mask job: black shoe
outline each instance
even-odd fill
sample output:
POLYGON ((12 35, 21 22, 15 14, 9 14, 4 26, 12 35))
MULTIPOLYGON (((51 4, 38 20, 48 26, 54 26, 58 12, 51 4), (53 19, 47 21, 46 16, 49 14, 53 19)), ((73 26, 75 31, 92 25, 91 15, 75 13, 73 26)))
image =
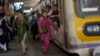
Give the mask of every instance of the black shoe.
POLYGON ((7 48, 7 50, 12 50, 9 48, 7 48))
POLYGON ((5 53, 7 53, 7 51, 2 52, 5 53))

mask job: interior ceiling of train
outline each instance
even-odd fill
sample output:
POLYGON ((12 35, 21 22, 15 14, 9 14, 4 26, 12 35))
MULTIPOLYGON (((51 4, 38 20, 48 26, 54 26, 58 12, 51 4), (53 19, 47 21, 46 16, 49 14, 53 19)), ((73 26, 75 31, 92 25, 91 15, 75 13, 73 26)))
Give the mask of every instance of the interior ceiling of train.
POLYGON ((24 5, 24 8, 30 8, 28 7, 32 8, 41 0, 13 0, 13 2, 23 2, 24 3, 23 7, 24 5))

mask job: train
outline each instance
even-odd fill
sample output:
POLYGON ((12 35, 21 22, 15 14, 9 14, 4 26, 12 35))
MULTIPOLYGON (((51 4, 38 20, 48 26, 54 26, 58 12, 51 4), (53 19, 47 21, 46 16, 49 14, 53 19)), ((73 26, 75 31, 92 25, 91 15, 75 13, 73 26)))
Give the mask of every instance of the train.
POLYGON ((60 18, 59 16, 60 21, 60 25, 61 25, 59 29, 60 32, 59 33, 57 37, 55 36, 53 40, 52 41, 65 51, 72 54, 75 53, 79 55, 80 56, 100 56, 100 1, 98 0, 42 0, 33 8, 33 12, 34 11, 38 10, 39 12, 40 13, 41 13, 41 9, 45 9, 46 5, 50 5, 52 8, 54 4, 58 4, 59 11, 60 13, 59 12, 60 18))

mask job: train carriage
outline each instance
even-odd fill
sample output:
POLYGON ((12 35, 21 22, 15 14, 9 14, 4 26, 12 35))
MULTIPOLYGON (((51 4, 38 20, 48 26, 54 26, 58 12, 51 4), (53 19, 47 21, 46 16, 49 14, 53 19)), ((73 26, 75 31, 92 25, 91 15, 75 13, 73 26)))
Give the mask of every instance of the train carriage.
MULTIPOLYGON (((57 4, 59 5, 60 19, 60 25, 61 25, 59 29, 60 33, 59 31, 59 36, 55 36, 53 41, 55 42, 53 43, 57 43, 56 44, 67 52, 72 53, 76 53, 80 55, 78 56, 100 56, 100 50, 99 52, 100 48, 100 1, 98 0, 41 0, 41 3, 38 4, 40 5, 45 3, 44 7, 45 6, 48 4, 52 6, 53 4, 57 4)), ((38 10, 41 9, 41 6, 37 8, 38 10)))

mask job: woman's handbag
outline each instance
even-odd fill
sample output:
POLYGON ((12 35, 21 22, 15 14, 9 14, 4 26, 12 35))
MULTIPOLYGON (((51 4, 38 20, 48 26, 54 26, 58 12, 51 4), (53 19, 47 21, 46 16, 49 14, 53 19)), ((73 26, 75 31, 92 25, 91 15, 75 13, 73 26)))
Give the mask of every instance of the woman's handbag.
POLYGON ((48 29, 46 25, 45 26, 45 21, 44 23, 41 27, 40 25, 39 33, 47 33, 48 31, 48 29))
POLYGON ((42 25, 41 28, 42 32, 40 33, 44 33, 48 32, 48 29, 46 25, 42 25))

